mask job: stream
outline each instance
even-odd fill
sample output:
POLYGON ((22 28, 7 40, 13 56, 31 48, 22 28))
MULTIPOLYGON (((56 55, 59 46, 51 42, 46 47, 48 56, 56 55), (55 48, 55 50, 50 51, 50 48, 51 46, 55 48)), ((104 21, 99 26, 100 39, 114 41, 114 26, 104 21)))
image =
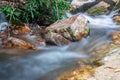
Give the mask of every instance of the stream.
MULTIPOLYGON (((61 73, 68 70, 75 68, 79 66, 78 61, 82 60, 83 59, 90 59, 91 57, 91 53, 94 49, 109 43, 111 42, 110 33, 113 32, 117 31, 117 30, 120 26, 115 23, 112 18, 114 16, 115 12, 114 11, 107 15, 91 16, 85 13, 83 14, 89 21, 90 33, 88 37, 81 40, 82 41, 72 43, 69 45, 61 47, 51 46, 47 47, 37 51, 27 50, 26 51, 18 49, 0 48, 0 80, 55 80, 56 77, 61 73), (13 55, 16 54, 17 52, 17 55, 13 55)), ((74 15, 69 14, 69 17, 74 15)))

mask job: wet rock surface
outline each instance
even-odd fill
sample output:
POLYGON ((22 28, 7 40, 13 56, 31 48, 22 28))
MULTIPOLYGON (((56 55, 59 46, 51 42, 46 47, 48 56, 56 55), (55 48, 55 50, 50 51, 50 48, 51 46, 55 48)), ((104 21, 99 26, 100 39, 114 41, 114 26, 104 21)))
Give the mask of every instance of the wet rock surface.
POLYGON ((94 80, 92 79, 97 80, 119 80, 120 78, 120 66, 119 62, 120 58, 120 49, 118 48, 116 49, 115 49, 111 51, 103 58, 101 59, 103 60, 101 60, 104 65, 101 66, 97 68, 96 69, 94 72, 94 74, 92 78, 86 79, 89 80, 94 80))
POLYGON ((63 75, 62 75, 57 79, 55 80, 86 80, 90 77, 91 77, 94 69, 92 67, 88 66, 83 66, 85 67, 81 67, 79 70, 79 68, 70 72, 63 73, 63 75))
POLYGON ((111 8, 114 8, 112 7, 116 5, 118 7, 119 7, 118 4, 117 5, 116 4, 117 3, 120 1, 118 0, 72 0, 71 5, 72 3, 72 6, 76 9, 75 12, 72 13, 76 13, 80 11, 83 12, 87 11, 89 13, 93 15, 93 14, 96 15, 97 13, 97 15, 105 13, 109 13, 107 12, 111 11, 111 8))
POLYGON ((119 17, 118 15, 114 17, 115 22, 117 22, 117 24, 120 24, 120 15, 119 17))
POLYGON ((72 0, 72 2, 71 3, 74 8, 78 8, 84 5, 84 4, 91 3, 95 2, 97 0, 72 0))
POLYGON ((87 26, 88 21, 81 13, 80 15, 76 15, 72 17, 67 19, 61 20, 51 25, 46 28, 46 33, 45 35, 47 40, 52 42, 56 44, 56 45, 63 45, 62 42, 63 41, 65 45, 69 43, 71 41, 77 41, 82 39, 82 38, 87 36, 89 32, 88 24, 87 26), (58 38, 57 42, 59 43, 57 44, 55 41, 56 38, 57 40, 57 37, 53 37, 55 36, 53 35, 62 36, 60 37, 61 39, 58 38))
POLYGON ((17 38, 11 37, 8 38, 4 39, 3 40, 2 44, 4 47, 15 48, 28 49, 35 49, 35 47, 33 46, 31 46, 33 45, 23 40, 17 38))
POLYGON ((88 13, 92 15, 97 15, 104 14, 109 12, 108 8, 111 7, 109 6, 111 5, 106 2, 102 1, 100 2, 87 10, 88 13))

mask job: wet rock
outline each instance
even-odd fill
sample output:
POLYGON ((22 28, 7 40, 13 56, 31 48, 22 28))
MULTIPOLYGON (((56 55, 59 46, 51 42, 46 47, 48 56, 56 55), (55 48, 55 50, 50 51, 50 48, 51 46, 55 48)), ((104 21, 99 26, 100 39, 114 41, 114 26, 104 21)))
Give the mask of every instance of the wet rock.
MULTIPOLYGON (((104 65, 101 66, 97 68, 96 69, 92 78, 94 78, 94 80, 119 80, 120 78, 120 62, 119 64, 120 58, 120 49, 118 48, 116 49, 115 49, 111 51, 107 54, 106 55, 103 59, 102 57, 102 60, 101 60, 104 65)), ((91 79, 86 79, 89 80, 91 79)))
POLYGON ((25 40, 32 44, 33 45, 38 49, 41 47, 45 47, 46 45, 46 40, 39 35, 40 36, 36 35, 32 35, 28 34, 23 36, 22 35, 23 40, 25 40))
POLYGON ((55 35, 61 36, 61 37, 60 41, 59 40, 59 38, 57 41, 60 42, 59 44, 59 45, 63 43, 61 41, 66 42, 67 39, 67 43, 66 43, 67 45, 69 40, 69 42, 72 41, 77 41, 82 39, 82 38, 87 36, 89 32, 89 29, 87 25, 88 21, 82 14, 78 14, 80 15, 76 15, 70 18, 61 20, 57 22, 56 22, 53 24, 47 27, 45 30, 46 35, 45 35, 48 41, 53 41, 51 42, 55 43, 57 42, 52 42, 57 39, 52 40, 54 39, 51 38, 55 38, 57 37, 53 37, 55 35), (48 36, 52 36, 52 37, 50 37, 48 36), (62 39, 64 40, 61 40, 62 39))
POLYGON ((106 13, 110 10, 107 9, 110 7, 110 4, 106 3, 108 2, 102 1, 100 2, 87 10, 88 13, 93 15, 97 15, 106 13))
POLYGON ((62 75, 57 78, 57 80, 86 80, 92 76, 94 69, 93 67, 86 65, 87 66, 82 66, 82 67, 74 70, 63 73, 62 75))
POLYGON ((3 39, 2 44, 3 47, 15 48, 28 49, 35 49, 35 47, 29 43, 23 40, 13 37, 8 37, 10 38, 3 39))
POLYGON ((120 33, 118 32, 113 32, 115 33, 111 33, 111 37, 113 41, 113 43, 118 44, 120 44, 120 33))
POLYGON ((12 36, 13 36, 20 39, 24 40, 30 43, 36 47, 36 48, 41 47, 47 46, 46 45, 45 40, 42 36, 42 33, 41 35, 43 28, 42 30, 41 26, 37 25, 38 24, 35 25, 27 23, 23 25, 12 25, 11 29, 12 31, 12 36))
POLYGON ((84 5, 84 4, 91 3, 95 2, 97 0, 72 0, 71 4, 74 8, 78 8, 84 5))
POLYGON ((66 45, 70 43, 70 41, 65 38, 57 33, 55 33, 51 32, 51 33, 46 34, 46 36, 45 36, 47 41, 50 41, 59 46, 61 46, 66 45))
POLYGON ((13 24, 11 27, 12 33, 16 35, 24 34, 29 33, 30 33, 31 29, 30 28, 30 24, 27 24, 27 23, 23 25, 19 25, 13 24))
POLYGON ((119 2, 115 2, 120 0, 72 0, 72 3, 71 3, 76 10, 75 9, 74 13, 81 12, 81 11, 84 12, 86 11, 93 14, 94 13, 95 14, 99 14, 106 13, 110 10, 113 9, 113 8, 116 4, 117 3, 119 2))
POLYGON ((119 25, 120 23, 120 16, 116 16, 114 17, 115 23, 116 21, 119 25))

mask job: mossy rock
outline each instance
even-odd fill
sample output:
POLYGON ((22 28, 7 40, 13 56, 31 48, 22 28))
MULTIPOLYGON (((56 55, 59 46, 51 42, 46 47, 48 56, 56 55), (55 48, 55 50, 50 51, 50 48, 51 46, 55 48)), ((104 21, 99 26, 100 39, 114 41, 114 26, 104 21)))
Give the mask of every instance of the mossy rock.
POLYGON ((98 15, 103 14, 108 12, 108 9, 104 7, 96 7, 98 8, 94 7, 96 8, 91 8, 87 10, 87 13, 93 15, 98 15))

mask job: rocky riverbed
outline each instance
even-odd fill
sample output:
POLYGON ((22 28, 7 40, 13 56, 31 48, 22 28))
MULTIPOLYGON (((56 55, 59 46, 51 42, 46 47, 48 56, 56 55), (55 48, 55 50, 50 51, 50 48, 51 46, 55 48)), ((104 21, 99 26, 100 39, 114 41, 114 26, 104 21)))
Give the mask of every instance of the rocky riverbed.
MULTIPOLYGON (((120 58, 120 27, 119 4, 120 4, 119 0, 72 0, 71 4, 72 4, 75 9, 71 14, 70 11, 66 11, 68 18, 57 21, 54 23, 48 26, 43 26, 36 24, 30 24, 26 23, 22 25, 15 25, 17 24, 9 25, 9 24, 5 18, 5 17, 4 13, 0 14, 0 56, 0 80, 119 80, 120 78, 120 62, 119 64, 120 58), (11 33, 8 32, 11 31, 11 33)), ((14 3, 14 1, 11 2, 14 3)))

